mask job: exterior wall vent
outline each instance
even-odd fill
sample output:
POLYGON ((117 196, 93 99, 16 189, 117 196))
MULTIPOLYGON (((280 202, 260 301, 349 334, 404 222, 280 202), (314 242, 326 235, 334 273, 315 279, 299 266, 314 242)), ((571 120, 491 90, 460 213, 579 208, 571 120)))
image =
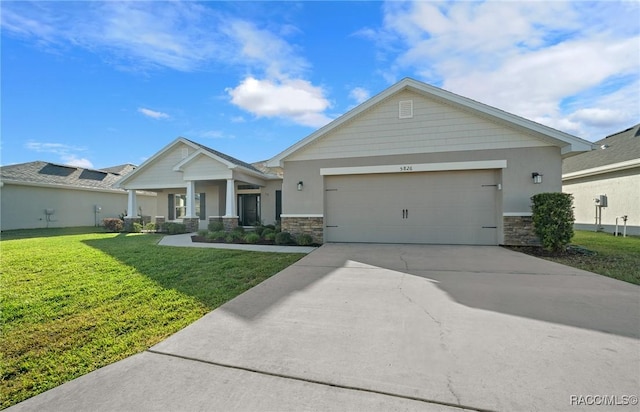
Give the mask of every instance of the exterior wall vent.
POLYGON ((188 148, 182 148, 181 153, 182 159, 184 159, 188 157, 189 153, 189 152, 188 148))
POLYGON ((413 100, 406 100, 404 101, 400 101, 399 104, 399 119, 402 119, 413 118, 413 100))

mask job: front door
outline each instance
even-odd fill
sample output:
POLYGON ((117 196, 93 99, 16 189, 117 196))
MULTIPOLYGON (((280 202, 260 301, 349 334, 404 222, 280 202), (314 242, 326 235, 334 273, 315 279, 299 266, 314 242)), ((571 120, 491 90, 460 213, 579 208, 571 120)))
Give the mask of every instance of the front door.
POLYGON ((239 224, 243 226, 254 226, 260 224, 260 194, 238 194, 238 208, 239 224))

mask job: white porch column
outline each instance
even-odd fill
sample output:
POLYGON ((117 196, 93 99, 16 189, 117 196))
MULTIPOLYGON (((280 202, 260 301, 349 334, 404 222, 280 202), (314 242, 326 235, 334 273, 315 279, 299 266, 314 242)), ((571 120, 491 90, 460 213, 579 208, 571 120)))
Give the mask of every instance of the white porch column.
POLYGON ((127 217, 128 218, 136 218, 137 216, 137 208, 138 210, 137 204, 136 191, 131 189, 128 192, 127 217))
POLYGON ((188 181, 186 189, 186 213, 185 218, 193 218, 197 217, 195 211, 195 181, 188 181))
POLYGON ((224 217, 236 217, 235 184, 234 179, 227 179, 226 194, 226 209, 224 217))

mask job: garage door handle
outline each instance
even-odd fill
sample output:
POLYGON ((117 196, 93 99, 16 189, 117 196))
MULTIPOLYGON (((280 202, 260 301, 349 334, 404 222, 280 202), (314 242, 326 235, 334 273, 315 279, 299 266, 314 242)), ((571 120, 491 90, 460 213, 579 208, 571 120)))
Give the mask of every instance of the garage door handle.
POLYGON ((402 212, 402 217, 403 219, 407 219, 408 217, 408 209, 403 209, 402 212))

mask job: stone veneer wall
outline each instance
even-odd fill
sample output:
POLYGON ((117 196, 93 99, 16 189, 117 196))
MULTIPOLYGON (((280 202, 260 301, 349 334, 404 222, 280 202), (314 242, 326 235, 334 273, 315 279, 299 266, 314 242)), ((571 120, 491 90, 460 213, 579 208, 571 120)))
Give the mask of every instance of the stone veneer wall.
POLYGON ((532 216, 503 216, 504 245, 513 246, 539 246, 540 242, 539 239, 535 233, 533 227, 532 216))
POLYGON ((126 232, 132 232, 134 231, 133 227, 133 223, 142 223, 142 219, 138 217, 134 218, 125 217, 124 220, 124 225, 123 230, 126 232))
POLYGON ((230 217, 232 218, 227 217, 211 216, 208 219, 209 224, 215 222, 217 222, 222 223, 225 231, 230 231, 232 230, 239 225, 239 218, 237 217, 230 217))
POLYGON ((161 231, 162 229, 162 225, 164 224, 166 220, 164 216, 156 216, 155 218, 156 230, 161 231))
POLYGON ((323 229, 324 225, 322 217, 281 217, 281 231, 291 233, 294 237, 304 233, 311 235, 313 242, 319 244, 323 243, 323 229))
POLYGON ((183 218, 182 222, 186 227, 187 232, 189 233, 193 232, 197 232, 199 228, 199 218, 183 218))

